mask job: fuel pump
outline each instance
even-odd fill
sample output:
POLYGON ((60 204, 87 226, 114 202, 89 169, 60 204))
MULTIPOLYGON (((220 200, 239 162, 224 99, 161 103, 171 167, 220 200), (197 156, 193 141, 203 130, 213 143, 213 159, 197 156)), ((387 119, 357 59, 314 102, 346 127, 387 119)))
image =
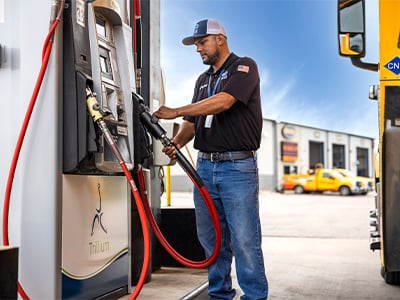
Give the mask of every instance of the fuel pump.
MULTIPOLYGON (((67 0, 64 16, 63 97, 63 165, 62 188, 62 295, 62 299, 85 298, 95 298, 106 294, 114 299, 130 292, 130 275, 129 268, 131 257, 128 250, 130 246, 129 234, 131 197, 130 185, 134 184, 132 179, 124 179, 134 169, 134 135, 132 115, 133 111, 132 94, 135 90, 135 81, 132 48, 132 28, 122 20, 124 6, 116 0, 99 1, 67 0), (94 123, 91 114, 97 111, 97 116, 94 123)), ((144 211, 141 219, 145 218, 144 211)))
MULTIPOLYGON (((146 214, 161 243, 179 262, 188 267, 203 268, 214 262, 218 254, 221 243, 221 234, 217 215, 211 199, 199 176, 177 148, 177 160, 195 184, 209 208, 215 227, 215 248, 211 256, 204 261, 193 262, 182 257, 165 241, 157 226, 144 193, 143 204, 131 175, 134 165, 133 106, 137 107, 137 114, 148 131, 165 146, 173 146, 165 131, 151 115, 140 96, 135 93, 135 75, 129 71, 134 69, 130 47, 131 28, 122 21, 120 8, 116 0, 96 1, 66 0, 63 18, 61 18, 62 9, 53 24, 43 50, 43 63, 32 100, 36 100, 50 54, 54 31, 59 21, 63 19, 63 57, 62 70, 63 94, 62 100, 63 122, 62 127, 63 143, 63 172, 59 171, 58 160, 54 165, 54 190, 60 190, 61 202, 57 196, 46 199, 46 203, 61 203, 62 208, 40 219, 45 227, 52 227, 42 220, 61 223, 61 233, 43 235, 48 239, 53 239, 54 251, 47 258, 54 275, 46 278, 56 278, 54 283, 46 281, 45 285, 54 285, 50 293, 46 294, 43 287, 36 288, 42 279, 36 276, 25 281, 29 283, 27 294, 19 287, 22 299, 26 299, 31 295, 37 298, 61 298, 65 299, 106 297, 117 298, 129 292, 129 231, 130 191, 134 194, 138 208, 145 238, 145 256, 141 278, 131 298, 135 298, 140 292, 149 263, 149 244, 146 214), (61 264, 57 261, 61 247, 61 264)), ((11 184, 7 186, 6 199, 10 197, 12 181, 26 127, 33 109, 30 104, 23 127, 21 140, 16 147, 16 156, 10 172, 11 184)), ((8 244, 8 201, 5 201, 3 224, 4 244, 8 244)), ((36 230, 32 239, 37 246, 37 234, 43 239, 42 231, 36 230)), ((36 190, 29 202, 37 203, 36 190)), ((143 172, 138 178, 143 185, 143 172)), ((41 254, 44 247, 36 247, 41 254)), ((64 8, 64 0, 59 7, 64 8)), ((55 57, 53 63, 59 63, 55 57)), ((32 273, 30 267, 26 273, 32 273)))

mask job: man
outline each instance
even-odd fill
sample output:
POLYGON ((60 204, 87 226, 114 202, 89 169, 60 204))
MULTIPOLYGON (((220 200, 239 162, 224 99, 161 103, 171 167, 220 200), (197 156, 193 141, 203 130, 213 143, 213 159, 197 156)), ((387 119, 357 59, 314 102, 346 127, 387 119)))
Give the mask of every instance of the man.
MULTIPOLYGON (((197 22, 193 35, 183 39, 183 45, 195 45, 203 63, 211 67, 198 77, 196 84, 192 104, 176 108, 162 107, 154 113, 157 118, 172 119, 183 116, 184 120, 172 141, 180 148, 195 137, 194 146, 198 151, 197 170, 215 204, 220 219, 222 234, 222 242, 221 251, 216 262, 207 269, 209 282, 208 293, 211 299, 232 299, 236 293, 232 287, 231 268, 233 254, 235 258, 236 270, 239 285, 244 294, 240 299, 266 299, 268 295, 268 285, 265 273, 261 242, 261 232, 258 197, 258 174, 256 152, 260 145, 262 125, 262 116, 260 100, 260 82, 256 63, 250 58, 237 56, 229 51, 225 29, 217 21, 208 19, 197 22)), ((195 190, 194 197, 198 237, 208 257, 214 248, 214 229, 208 210, 197 190, 195 190)), ((167 147, 162 150, 172 158, 175 154, 173 147, 167 147)))

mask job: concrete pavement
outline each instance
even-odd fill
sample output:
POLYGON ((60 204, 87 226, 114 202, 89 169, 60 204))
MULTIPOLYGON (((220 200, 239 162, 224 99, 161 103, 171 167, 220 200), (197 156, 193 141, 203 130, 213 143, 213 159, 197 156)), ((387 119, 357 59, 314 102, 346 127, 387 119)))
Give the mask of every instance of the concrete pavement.
MULTIPOLYGON (((373 193, 363 196, 352 196, 344 197, 334 194, 319 194, 297 195, 290 193, 281 194, 270 192, 260 192, 260 210, 263 232, 263 248, 270 293, 269 299, 355 299, 400 299, 400 287, 387 285, 380 276, 380 252, 370 252, 368 243, 369 225, 369 212, 374 202, 373 193)), ((193 270, 182 268, 164 268, 152 274, 152 280, 144 286, 138 299, 180 299, 194 289, 204 283, 207 278, 206 270, 193 270)), ((189 193, 172 193, 172 207, 191 207, 193 203, 189 193)), ((239 299, 241 293, 233 273, 234 284, 238 293, 235 299, 239 299)), ((206 295, 202 294, 194 299, 207 299, 206 295)), ((128 299, 127 296, 120 299, 128 299)))

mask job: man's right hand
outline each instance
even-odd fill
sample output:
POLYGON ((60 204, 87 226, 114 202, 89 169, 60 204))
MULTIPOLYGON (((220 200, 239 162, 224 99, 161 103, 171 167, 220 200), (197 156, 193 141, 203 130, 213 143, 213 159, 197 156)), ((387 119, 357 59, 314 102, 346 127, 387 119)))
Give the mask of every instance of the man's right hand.
MULTIPOLYGON (((164 152, 168 157, 172 159, 176 159, 176 151, 174 146, 166 146, 168 147, 163 147, 162 152, 164 152)), ((174 143, 179 150, 182 147, 178 144, 177 143, 176 145, 174 140, 172 137, 171 142, 174 143)))
POLYGON ((179 149, 184 146, 194 137, 195 131, 195 127, 194 123, 184 120, 181 124, 179 128, 178 133, 172 138, 169 140, 177 147, 171 146, 167 146, 162 149, 163 152, 172 159, 176 159, 176 148, 179 149))

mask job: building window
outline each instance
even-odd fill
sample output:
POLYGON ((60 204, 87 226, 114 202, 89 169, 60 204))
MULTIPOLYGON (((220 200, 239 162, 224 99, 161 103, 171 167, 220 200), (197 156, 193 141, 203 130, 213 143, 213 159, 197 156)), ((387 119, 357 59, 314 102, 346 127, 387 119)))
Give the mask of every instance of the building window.
POLYGON ((332 146, 332 164, 333 168, 345 168, 345 147, 344 145, 334 144, 332 146))
POLYGON ((324 154, 323 156, 324 150, 324 144, 321 142, 316 142, 310 141, 309 144, 309 159, 310 169, 314 169, 317 164, 321 164, 324 165, 324 154))
POLYGON ((368 155, 368 150, 367 148, 363 148, 357 147, 357 176, 364 176, 369 177, 368 155))

